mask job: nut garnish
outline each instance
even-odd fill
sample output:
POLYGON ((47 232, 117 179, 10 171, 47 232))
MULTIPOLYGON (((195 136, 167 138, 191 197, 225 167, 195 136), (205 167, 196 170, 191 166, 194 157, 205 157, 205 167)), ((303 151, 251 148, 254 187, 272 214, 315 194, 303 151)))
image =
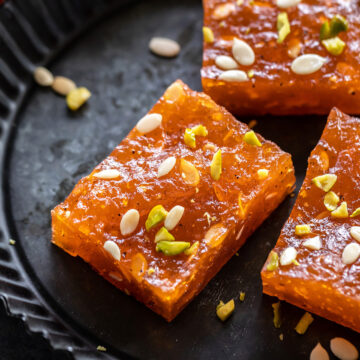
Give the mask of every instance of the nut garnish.
POLYGON ((148 231, 163 221, 164 221, 168 213, 167 212, 162 205, 155 205, 149 213, 148 217, 145 223, 146 230, 148 231))
POLYGON ((178 255, 182 253, 187 249, 191 247, 189 242, 177 241, 161 241, 157 243, 156 247, 156 251, 161 252, 166 255, 169 256, 173 256, 178 255))
POLYGON ((69 94, 70 92, 71 91, 75 89, 76 87, 75 83, 72 80, 62 76, 56 76, 52 84, 52 89, 59 94, 65 96, 69 94))
POLYGON ((282 12, 278 14, 277 19, 277 25, 278 37, 277 41, 279 44, 282 43, 290 32, 291 31, 288 16, 286 12, 282 12))
POLYGON ((168 230, 173 230, 177 225, 181 219, 183 215, 185 208, 179 205, 176 205, 171 209, 167 215, 165 220, 164 225, 168 230))
POLYGON ((170 157, 166 159, 159 165, 157 177, 159 178, 168 174, 174 167, 176 163, 176 158, 174 157, 170 157))
POLYGON ((224 321, 228 319, 233 312, 235 308, 235 304, 233 299, 230 300, 230 301, 225 304, 222 302, 220 302, 216 309, 216 313, 218 317, 221 321, 224 321))
POLYGON ((338 358, 342 360, 354 360, 358 359, 359 355, 358 351, 354 345, 350 342, 343 338, 337 337, 330 340, 330 348, 334 355, 338 358))
POLYGON ((348 23, 346 19, 342 16, 337 14, 338 15, 334 15, 330 22, 327 20, 324 22, 320 30, 320 40, 322 40, 336 37, 340 32, 344 32, 348 30, 348 23))
POLYGON ((255 61, 255 54, 253 50, 245 41, 235 38, 233 42, 232 50, 233 56, 238 63, 242 65, 248 66, 252 65, 255 61))
POLYGON ((210 166, 211 172, 211 176, 215 181, 219 180, 222 172, 222 164, 221 149, 219 149, 214 155, 210 166))
POLYGON ((260 142, 255 133, 253 130, 250 131, 244 134, 244 140, 247 144, 255 146, 262 146, 261 142, 260 142))
POLYGON ((79 109, 91 96, 91 92, 86 88, 85 87, 81 87, 70 91, 67 95, 66 98, 67 105, 70 110, 75 111, 79 109))
POLYGON ((145 134, 146 134, 154 130, 159 127, 162 121, 162 114, 152 113, 146 115, 137 122, 136 128, 140 133, 145 134))
POLYGON ((311 233, 311 229, 310 225, 306 224, 301 224, 303 225, 296 225, 295 228, 295 234, 299 236, 306 235, 310 233, 311 233))
POLYGON ((291 264, 296 260, 297 252, 295 248, 293 247, 287 247, 283 252, 280 257, 280 263, 282 266, 286 266, 291 264))
POLYGON ((123 236, 131 234, 136 228, 137 227, 139 222, 140 216, 139 212, 135 209, 129 209, 123 216, 120 223, 120 229, 121 233, 123 236))
POLYGON ((337 56, 341 54, 345 48, 346 45, 344 41, 342 41, 339 37, 336 37, 327 39, 321 41, 322 44, 330 54, 337 56))
POLYGON ((273 312, 273 323, 275 328, 280 328, 281 324, 280 304, 280 302, 277 302, 277 303, 272 304, 273 312))
POLYGON ((213 32, 211 28, 207 27, 204 26, 203 29, 203 33, 204 41, 207 43, 213 43, 214 41, 214 36, 213 32))
POLYGON ((248 76, 247 75, 244 71, 240 70, 227 70, 220 74, 218 78, 221 80, 228 82, 243 82, 248 80, 248 76))
POLYGON ((229 3, 224 3, 217 6, 214 11, 213 10, 212 16, 214 19, 219 20, 223 19, 229 16, 236 8, 235 9, 235 4, 228 2, 229 3))
POLYGON ((331 212, 331 216, 335 218, 346 218, 348 217, 348 213, 347 204, 346 202, 342 202, 339 207, 331 212))
POLYGON ((360 254, 360 245, 357 243, 350 243, 344 248, 342 256, 342 262, 347 265, 352 264, 359 258, 360 254))
POLYGON ((238 64, 236 62, 232 57, 223 55, 221 55, 216 57, 215 62, 216 66, 223 70, 231 70, 236 69, 238 68, 238 64))
POLYGON ((315 236, 317 237, 310 238, 303 242, 302 245, 307 248, 311 250, 317 250, 321 249, 322 246, 320 237, 319 236, 315 236))
POLYGON ((97 347, 97 351, 104 352, 108 351, 107 350, 104 346, 98 345, 97 347))
POLYGON ((100 179, 104 179, 108 180, 115 179, 119 177, 121 173, 118 170, 114 169, 107 169, 100 171, 92 175, 95 177, 100 179))
POLYGON ((360 227, 358 226, 352 226, 350 230, 350 234, 356 241, 360 242, 360 227))
POLYGON ((258 177, 261 181, 262 180, 266 179, 268 177, 269 171, 270 170, 264 169, 260 169, 257 171, 258 177))
POLYGON ((187 128, 185 131, 184 136, 184 140, 185 144, 192 148, 196 148, 196 136, 202 136, 204 137, 208 135, 208 132, 205 126, 201 125, 197 125, 197 126, 191 128, 187 128))
POLYGON ((324 58, 316 54, 306 54, 298 57, 293 61, 291 65, 291 69, 295 74, 302 75, 306 75, 311 74, 319 70, 326 62, 326 58, 324 58))
POLYGON ((194 255, 197 251, 199 247, 199 241, 197 241, 193 243, 190 248, 186 249, 184 252, 185 255, 194 255))
POLYGON ((327 210, 331 211, 335 210, 340 200, 340 198, 332 191, 331 191, 327 193, 324 198, 324 204, 327 210))
POLYGON ((296 332, 301 335, 305 334, 305 333, 310 325, 314 320, 314 319, 310 313, 306 312, 304 314, 296 326, 295 329, 296 332))
POLYGON ((198 171, 194 165, 190 162, 184 159, 181 159, 180 163, 180 167, 183 180, 188 184, 192 186, 197 186, 200 180, 200 176, 198 171))
POLYGON ((175 237, 164 227, 163 227, 156 233, 155 237, 155 241, 156 243, 160 241, 175 241, 175 237))
POLYGON ((242 303, 245 299, 245 294, 246 296, 245 292, 240 292, 239 299, 242 303))
POLYGON ((278 268, 279 264, 279 259, 278 255, 275 251, 271 251, 270 256, 269 254, 269 259, 267 267, 268 272, 269 271, 274 271, 278 268))
POLYGON ((315 185, 319 188, 326 192, 330 191, 332 187, 333 187, 337 180, 337 176, 334 174, 325 174, 316 177, 312 179, 313 184, 315 185))
POLYGON ((119 261, 120 259, 121 254, 120 250, 118 246, 114 241, 109 240, 105 242, 103 246, 106 251, 113 256, 113 258, 119 261))
POLYGON ((310 356, 310 360, 330 360, 329 356, 327 352, 322 346, 319 342, 314 348, 311 353, 310 356))
POLYGON ((360 215, 360 208, 358 208, 349 216, 352 218, 357 216, 360 215))
POLYGON ((276 5, 280 8, 284 9, 289 8, 295 6, 300 3, 301 0, 276 0, 276 5))
POLYGON ((180 51, 180 45, 175 41, 171 39, 163 37, 154 37, 150 40, 149 45, 149 49, 155 54, 159 56, 170 58, 178 55, 180 51))
POLYGON ((44 67, 37 67, 34 72, 33 77, 34 75, 34 79, 38 85, 46 87, 46 86, 50 86, 53 84, 54 78, 52 74, 49 70, 44 67))

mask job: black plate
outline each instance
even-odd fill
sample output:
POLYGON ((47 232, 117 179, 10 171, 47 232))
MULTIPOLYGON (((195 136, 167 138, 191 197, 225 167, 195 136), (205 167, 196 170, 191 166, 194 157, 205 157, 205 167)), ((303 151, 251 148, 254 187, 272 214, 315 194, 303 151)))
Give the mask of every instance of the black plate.
MULTIPOLYGON (((290 212, 294 199, 288 198, 255 233, 241 250, 220 272, 197 298, 170 324, 130 297, 125 295, 100 277, 79 259, 74 259, 51 244, 50 210, 65 198, 79 179, 85 175, 117 145, 139 119, 153 104, 173 80, 180 78, 195 89, 200 90, 202 8, 200 1, 181 0, 145 1, 125 6, 122 1, 34 0, 30 1, 8 1, 0 10, 0 111, 2 130, 1 148, 2 156, 1 201, 0 290, 7 299, 10 312, 24 315, 31 330, 43 332, 55 348, 68 349, 78 358, 87 359, 105 355, 93 351, 99 343, 108 349, 107 353, 121 358, 162 359, 274 359, 305 359, 319 340, 329 350, 329 340, 335 336, 343 336, 356 344, 360 343, 360 335, 318 317, 304 336, 297 335, 293 329, 304 311, 283 303, 283 326, 279 331, 273 327, 271 305, 276 299, 263 295, 259 273, 268 253, 275 243, 282 226, 290 212), (94 95, 87 105, 76 113, 69 113, 63 99, 47 89, 35 87, 30 76, 36 64, 45 63, 55 74, 62 74, 89 88, 94 95), (180 42, 182 49, 180 56, 172 60, 161 59, 149 53, 147 46, 150 37, 155 35, 169 36, 180 42), (220 299, 238 298, 239 291, 246 291, 245 303, 236 302, 236 310, 231 319, 222 324, 215 316, 215 307, 220 299), (17 240, 15 247, 8 246, 9 236, 17 240), (282 332, 284 340, 278 338, 282 332)), ((258 118, 256 130, 293 155, 299 187, 305 173, 307 157, 319 138, 325 122, 325 117, 258 118)))

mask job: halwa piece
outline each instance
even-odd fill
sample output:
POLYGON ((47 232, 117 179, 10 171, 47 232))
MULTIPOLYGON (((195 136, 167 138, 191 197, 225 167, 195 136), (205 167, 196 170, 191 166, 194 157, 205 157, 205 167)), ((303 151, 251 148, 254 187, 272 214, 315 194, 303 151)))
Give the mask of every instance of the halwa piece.
POLYGON ((232 113, 238 115, 277 114, 328 114, 332 107, 336 106, 348 113, 360 113, 360 77, 359 66, 360 8, 357 1, 314 0, 203 0, 205 34, 211 33, 212 37, 204 37, 203 64, 201 75, 204 92, 211 96, 217 103, 224 106, 232 113))
POLYGON ((348 116, 335 108, 330 113, 326 127, 318 144, 312 152, 308 162, 307 174, 290 217, 285 224, 275 247, 270 254, 262 270, 263 292, 289 302, 315 314, 319 315, 360 332, 360 216, 356 211, 360 205, 360 130, 360 119, 348 116), (298 225, 308 224, 312 231, 304 235, 295 231, 298 225), (280 258, 280 264, 276 267, 272 266, 274 253, 280 258), (298 265, 292 262, 295 257, 298 265), (281 262, 286 257, 286 262, 281 262), (329 197, 335 200, 329 201, 329 197))
POLYGON ((207 95, 194 92, 178 80, 167 89, 164 95, 112 153, 87 176, 81 179, 67 199, 52 211, 53 242, 74 256, 80 256, 104 277, 125 292, 132 295, 169 321, 179 313, 237 251, 250 235, 293 189, 294 181, 294 171, 290 155, 280 150, 278 146, 257 135, 262 146, 249 145, 244 140, 244 136, 249 130, 248 126, 237 121, 223 108, 215 104, 207 95), (204 127, 196 138, 195 147, 188 146, 184 140, 185 129, 193 129, 200 125, 204 127), (266 179, 258 180, 258 169, 270 169, 266 179))

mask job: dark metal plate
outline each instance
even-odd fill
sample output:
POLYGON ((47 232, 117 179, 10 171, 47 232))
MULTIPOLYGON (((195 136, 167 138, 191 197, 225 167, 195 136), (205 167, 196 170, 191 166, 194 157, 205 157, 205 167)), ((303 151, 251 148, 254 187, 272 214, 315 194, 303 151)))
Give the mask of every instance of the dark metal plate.
MULTIPOLYGON (((360 344, 360 335, 318 317, 304 336, 297 335, 293 329, 304 311, 283 303, 283 327, 279 330, 273 328, 271 304, 276 300, 262 294, 259 272, 291 209, 294 199, 288 198, 248 241, 236 257, 229 262, 194 301, 170 324, 130 297, 126 296, 100 277, 79 259, 74 259, 51 244, 50 210, 65 198, 79 179, 86 174, 114 148, 173 80, 180 78, 195 89, 200 90, 201 42, 202 11, 201 2, 188 0, 146 1, 124 7, 121 1, 34 1, 25 2, 9 1, 0 11, 0 46, 7 51, 0 51, 0 113, 3 132, 1 146, 3 160, 1 226, 3 234, 0 244, 0 290, 7 299, 11 313, 23 314, 33 331, 43 331, 55 348, 69 349, 78 359, 104 356, 93 351, 98 344, 105 346, 110 354, 120 358, 163 359, 273 359, 305 359, 319 340, 328 349, 329 340, 336 335, 346 337, 355 344, 360 344), (56 75, 62 74, 89 88, 94 95, 87 105, 75 114, 67 111, 64 100, 48 90, 33 86, 30 75, 35 64, 45 62, 56 75), (161 59, 149 53, 147 46, 150 37, 155 35, 169 36, 180 42, 183 50, 178 58, 171 60, 161 59), (235 315, 224 324, 215 317, 215 307, 220 299, 238 298, 239 291, 246 291, 245 303, 237 301, 235 315), (6 25, 9 17, 17 17, 20 26, 6 25), (10 236, 17 240, 15 247, 9 247, 6 242, 10 236), (90 22, 102 13, 108 15, 100 22, 90 22), (85 29, 80 37, 75 38, 76 33, 85 29), (284 333, 284 341, 279 340, 279 333, 284 333)), ((307 157, 319 138, 325 122, 325 117, 309 117, 275 118, 258 118, 257 131, 278 144, 293 155, 299 187, 305 173, 307 157)))

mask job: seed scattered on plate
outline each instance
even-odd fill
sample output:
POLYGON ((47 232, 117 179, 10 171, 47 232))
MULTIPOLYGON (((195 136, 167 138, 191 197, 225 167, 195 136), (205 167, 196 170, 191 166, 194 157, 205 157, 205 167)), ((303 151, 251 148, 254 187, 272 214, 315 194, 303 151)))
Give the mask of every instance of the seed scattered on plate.
POLYGON ((219 79, 228 82, 243 82, 248 80, 248 76, 247 75, 244 71, 240 70, 228 70, 219 75, 219 79))
POLYGON ((356 241, 360 242, 360 227, 358 226, 352 226, 350 230, 350 234, 356 241))
POLYGON ((137 124, 136 127, 139 132, 143 134, 146 134, 154 130, 159 127, 162 121, 162 116, 161 114, 153 113, 145 115, 142 119, 140 119, 137 124))
POLYGON ((120 227, 121 233, 123 236, 131 234, 136 228, 137 227, 139 222, 140 216, 139 212, 135 209, 129 209, 123 216, 120 223, 120 227))
POLYGON ((292 264, 295 259, 296 261, 297 252, 295 248, 293 247, 287 247, 283 252, 280 257, 280 263, 282 266, 286 266, 292 264))
POLYGON ((174 157, 169 157, 161 163, 158 169, 158 173, 157 176, 160 177, 167 175, 174 167, 176 163, 176 158, 174 157))
POLYGON ((41 86, 50 86, 53 84, 54 80, 54 78, 52 74, 49 70, 44 67, 37 67, 34 72, 34 78, 37 84, 41 86))
POLYGON ((342 258, 342 262, 347 265, 353 264, 359 257, 360 255, 360 245, 356 243, 350 243, 352 244, 348 244, 343 251, 342 258))
POLYGON ((343 360, 354 360, 358 359, 359 354, 358 351, 354 345, 344 338, 336 337, 337 338, 333 338, 330 342, 330 348, 334 355, 340 359, 343 360))
POLYGON ((103 346, 99 345, 98 347, 97 345, 97 351, 105 352, 108 350, 103 346))
POLYGON ((165 220, 164 224, 165 228, 169 230, 173 230, 174 229, 181 219, 183 215, 185 208, 179 205, 176 205, 170 210, 165 220))
POLYGON ((150 41, 149 43, 149 47, 151 51, 155 54, 159 56, 166 57, 170 58, 178 55, 181 49, 179 44, 175 41, 171 39, 163 37, 153 37, 150 41))
POLYGON ((103 246, 106 251, 113 256, 113 258, 119 261, 121 255, 120 250, 118 246, 114 241, 110 240, 109 240, 105 242, 103 246))
POLYGON ((255 61, 255 54, 253 50, 245 41, 235 38, 233 42, 232 51, 233 55, 235 59, 239 64, 247 66, 252 65, 255 61))
POLYGON ((56 76, 52 84, 52 89, 59 94, 65 96, 69 94, 70 92, 76 88, 76 84, 70 79, 62 76, 56 76))
POLYGON ((236 62, 232 57, 223 55, 221 55, 216 57, 215 62, 216 66, 224 70, 231 70, 236 69, 238 68, 238 64, 236 62))
POLYGON ((106 169, 101 171, 100 171, 94 174, 93 176, 100 179, 108 179, 106 180, 114 179, 118 178, 120 176, 120 172, 118 170, 114 169, 106 169))
POLYGON ((327 59, 315 54, 306 54, 298 57, 292 62, 291 66, 291 70, 295 73, 299 75, 306 75, 311 74, 317 71, 325 64, 327 60, 325 60, 327 59))
POLYGON ((329 356, 327 352, 322 346, 319 342, 314 348, 311 353, 310 356, 310 360, 329 360, 329 356))
POLYGON ((15 245, 16 243, 16 241, 12 239, 10 239, 9 242, 10 245, 15 245))

